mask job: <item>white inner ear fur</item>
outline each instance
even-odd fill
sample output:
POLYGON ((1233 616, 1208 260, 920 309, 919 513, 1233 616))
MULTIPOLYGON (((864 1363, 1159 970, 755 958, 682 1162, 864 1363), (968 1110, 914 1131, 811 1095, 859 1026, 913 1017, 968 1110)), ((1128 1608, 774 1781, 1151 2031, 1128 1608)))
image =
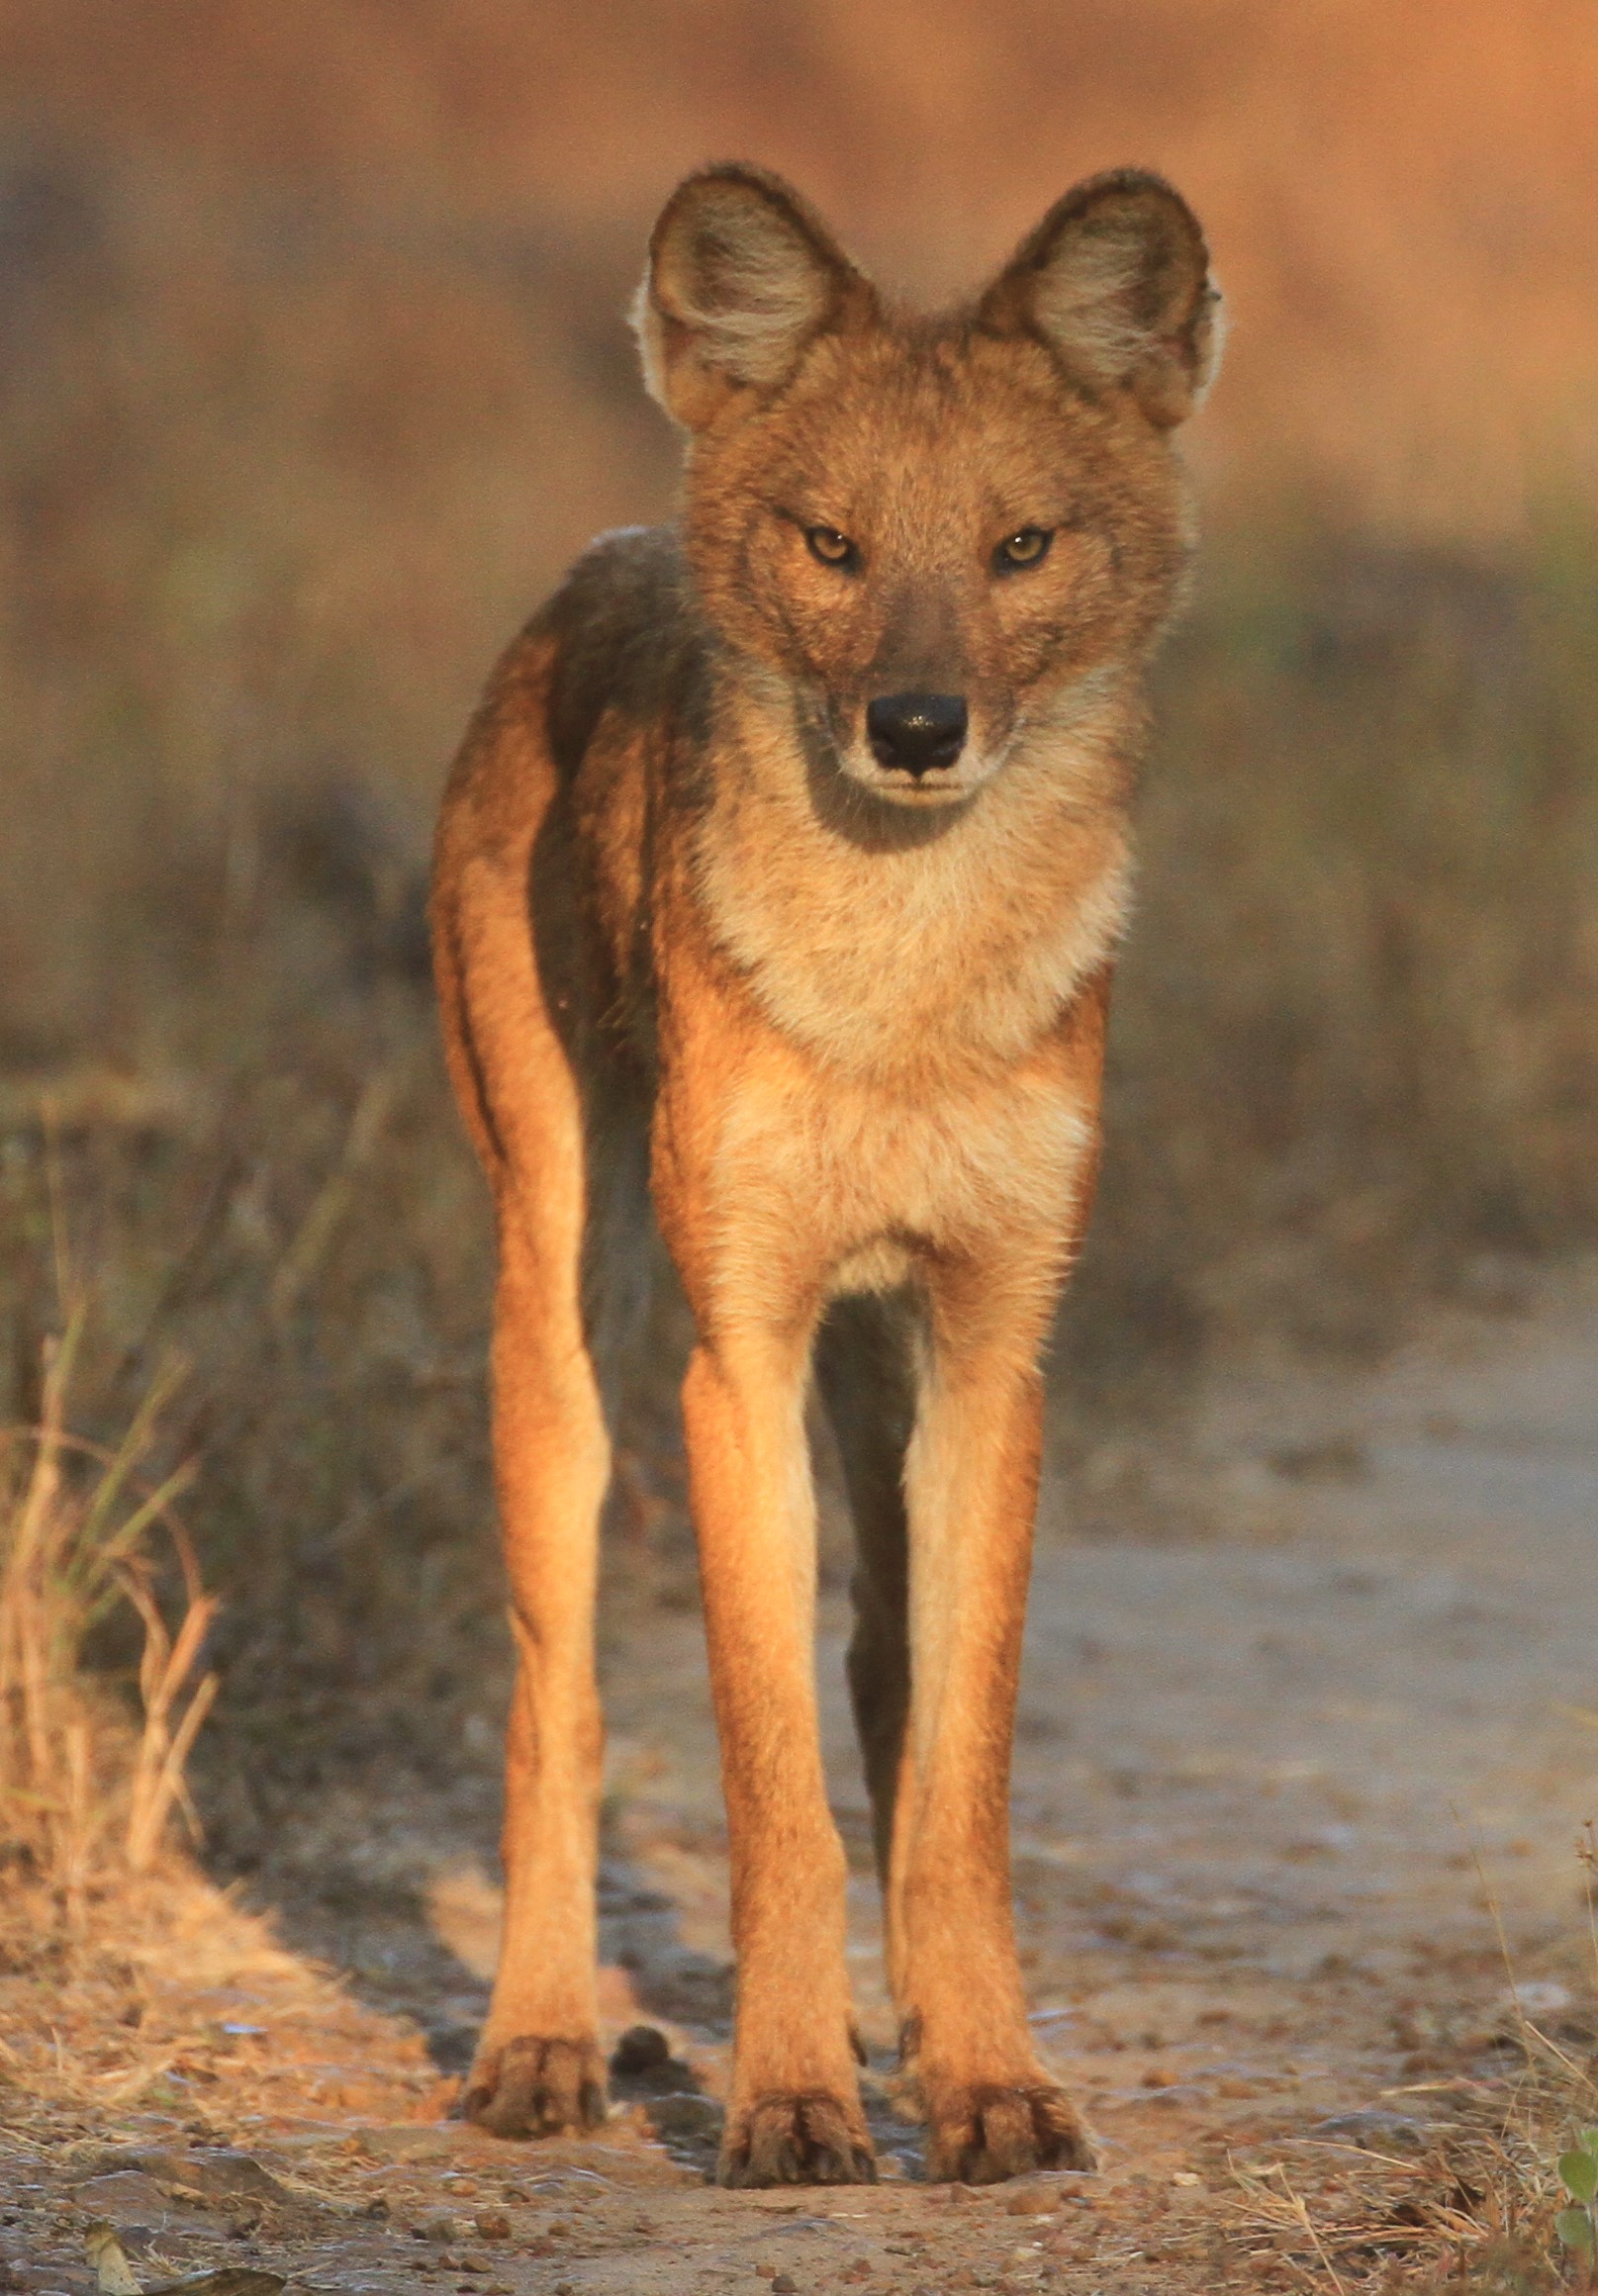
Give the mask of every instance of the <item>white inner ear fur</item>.
MULTIPOLYGON (((1149 259, 1144 220, 1131 216, 1104 220, 1065 242, 1036 281, 1034 308, 1037 323, 1093 381, 1107 386, 1122 382, 1153 355, 1168 349, 1159 330, 1137 318, 1137 292, 1149 259)), ((1225 328, 1223 306, 1212 281, 1205 281, 1205 305, 1192 333, 1197 362, 1190 381, 1194 406, 1202 402, 1218 371, 1225 328)))
POLYGON ((824 318, 829 296, 828 273, 801 237, 761 200, 743 196, 705 201, 684 217, 668 236, 640 293, 635 314, 649 384, 658 397, 665 322, 687 331, 700 362, 743 383, 759 385, 781 380, 801 341, 824 318))

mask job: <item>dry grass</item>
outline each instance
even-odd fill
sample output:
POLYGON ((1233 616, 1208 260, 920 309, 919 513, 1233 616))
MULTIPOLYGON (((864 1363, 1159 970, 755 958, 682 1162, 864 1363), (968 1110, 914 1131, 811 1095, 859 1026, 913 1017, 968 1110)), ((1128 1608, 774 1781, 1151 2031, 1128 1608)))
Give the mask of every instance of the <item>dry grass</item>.
POLYGON ((185 1778, 187 1759, 219 1687, 215 1672, 194 1679, 218 1601, 204 1591, 191 1540, 172 1508, 192 1476, 184 1465, 150 1486, 141 1474, 171 1383, 156 1382, 114 1450, 73 1435, 66 1424, 68 1395, 85 1326, 81 1313, 45 1352, 39 1424, 0 1430, 0 1856, 27 1884, 42 1885, 57 1901, 69 1932, 83 1932, 89 1889, 115 1877, 148 1874, 164 1848, 173 1814, 181 1814, 196 1840, 199 1827, 185 1778), (89 1652, 122 1607, 141 1629, 137 1723, 118 1710, 88 1667, 89 1652), (169 1626, 154 1545, 163 1536, 178 1567, 177 1625, 169 1626))
POLYGON ((1236 2246, 1245 2257, 1295 2259, 1303 2282, 1340 2293, 1359 2287, 1426 2296, 1437 2286, 1541 2290, 1563 2285, 1551 2224, 1558 2203, 1551 2159, 1560 2147, 1556 2121, 1540 2108, 1533 2119, 1523 2103, 1508 2126, 1499 2121, 1503 2099, 1488 2100, 1475 2125, 1461 2117, 1438 2135, 1422 2158, 1385 2158, 1350 2147, 1294 2145, 1292 2159, 1237 2168, 1236 2246))
MULTIPOLYGON (((1486 2030, 1466 2015, 1448 2053, 1458 2057, 1457 2070, 1389 2090, 1359 2136, 1293 2139, 1271 2157, 1234 2162, 1236 2247, 1263 2276, 1285 2277, 1344 2296, 1354 2288, 1426 2296, 1463 2287, 1499 2296, 1542 2296, 1561 2288, 1591 2288, 1598 2277, 1592 2259, 1563 2244, 1554 2226, 1571 2199, 1561 2180, 1560 2160, 1598 2122, 1598 1923, 1593 1920, 1594 1842, 1590 1823, 1578 1852, 1588 1892, 1588 1951, 1572 1946, 1559 1957, 1571 1984, 1517 1982, 1492 1891, 1476 1868, 1510 1983, 1498 2017, 1486 2030), (1551 1995, 1563 2009, 1530 2006, 1551 1995)), ((1444 2014, 1440 2034, 1456 2021, 1444 2014)))
POLYGON ((175 1858, 156 1871, 90 1894, 81 1931, 41 1924, 37 1893, 12 1890, 0 1897, 0 1963, 7 1978, 7 2016, 0 2042, 0 2132, 33 2140, 57 2164, 74 2139, 98 2152, 110 2137, 155 2139, 180 2127, 258 2143, 261 2126, 306 2114, 366 2116, 389 2123, 437 2118, 450 2099, 415 2030, 363 2008, 335 1976, 284 1949, 273 1925, 175 1858))

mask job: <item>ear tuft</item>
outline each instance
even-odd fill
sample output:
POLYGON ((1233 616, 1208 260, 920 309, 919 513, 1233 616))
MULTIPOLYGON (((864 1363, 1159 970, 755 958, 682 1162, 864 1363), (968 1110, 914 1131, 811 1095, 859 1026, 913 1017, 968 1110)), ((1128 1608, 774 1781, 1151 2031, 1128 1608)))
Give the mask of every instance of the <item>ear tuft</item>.
POLYGON ((785 380, 813 336, 874 309, 873 291, 800 198, 778 177, 746 165, 729 163, 691 176, 672 194, 652 235, 648 269, 632 310, 647 386, 666 410, 691 429, 704 426, 733 390, 769 388, 785 380))
POLYGON ((1048 344, 1074 378, 1092 391, 1125 388, 1156 426, 1168 429, 1182 420, 1202 399, 1218 367, 1221 338, 1220 297, 1209 277, 1207 249, 1200 227, 1184 200, 1157 174, 1128 168, 1092 177, 1066 194, 1029 236, 979 304, 978 324, 998 333, 1030 332, 1048 344))

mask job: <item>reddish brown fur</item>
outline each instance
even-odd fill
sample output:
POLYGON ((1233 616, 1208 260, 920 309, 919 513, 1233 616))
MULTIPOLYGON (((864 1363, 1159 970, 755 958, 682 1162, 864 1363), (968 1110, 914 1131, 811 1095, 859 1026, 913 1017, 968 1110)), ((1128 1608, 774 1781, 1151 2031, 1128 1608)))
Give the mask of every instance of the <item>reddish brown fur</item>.
POLYGON ((594 1877, 602 1744, 592 1646, 598 1523, 610 1472, 609 1428, 651 1197, 697 1326, 682 1397, 729 1821, 739 1981, 734 2069, 720 2172, 730 2182, 848 2179, 873 2172, 852 2059, 842 1853, 824 1796, 812 1675, 813 1509, 802 1418, 812 1363, 838 1432, 861 1541, 851 1678, 873 1797, 893 1990, 930 2123, 930 2173, 979 2179, 1090 2158, 1080 2119, 1032 2054, 1012 1937, 1007 1871, 1008 1760, 1040 1451, 1040 1346, 1091 1197, 1107 989, 1123 911, 1142 669, 1181 588, 1188 524, 1168 433, 1208 378, 1213 299, 1199 230, 1170 188, 1141 175, 1102 177, 1067 196, 974 309, 939 321, 892 313, 786 186, 728 167, 681 186, 657 228, 639 321, 651 387, 693 434, 682 527, 602 539, 506 657, 455 768, 439 832, 434 923, 446 1041, 457 1089, 495 1193, 502 1248, 494 1348, 496 1463, 521 1668, 509 1741, 506 1946, 467 2111, 512 2136, 589 2124, 603 2108, 594 1996, 594 1877), (920 774, 866 739, 867 702, 910 690, 965 696, 970 730, 958 758, 920 774), (1021 528, 1054 534, 1034 564, 994 555, 1021 528), (835 528, 849 562, 824 563, 805 535, 835 528))

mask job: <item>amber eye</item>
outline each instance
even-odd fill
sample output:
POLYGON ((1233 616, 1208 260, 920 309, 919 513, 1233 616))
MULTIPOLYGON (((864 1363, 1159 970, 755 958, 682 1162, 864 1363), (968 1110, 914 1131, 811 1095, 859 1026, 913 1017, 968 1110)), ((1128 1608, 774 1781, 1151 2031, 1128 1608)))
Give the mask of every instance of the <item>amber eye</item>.
POLYGON ((820 562, 831 567, 852 571, 859 565, 859 552, 852 540, 839 530, 824 526, 815 526, 805 529, 805 538, 811 554, 820 562))
POLYGON ((1035 566, 1047 555, 1054 537, 1052 531, 1029 526, 1012 532, 998 546, 994 554, 995 571, 1004 572, 1035 566))

